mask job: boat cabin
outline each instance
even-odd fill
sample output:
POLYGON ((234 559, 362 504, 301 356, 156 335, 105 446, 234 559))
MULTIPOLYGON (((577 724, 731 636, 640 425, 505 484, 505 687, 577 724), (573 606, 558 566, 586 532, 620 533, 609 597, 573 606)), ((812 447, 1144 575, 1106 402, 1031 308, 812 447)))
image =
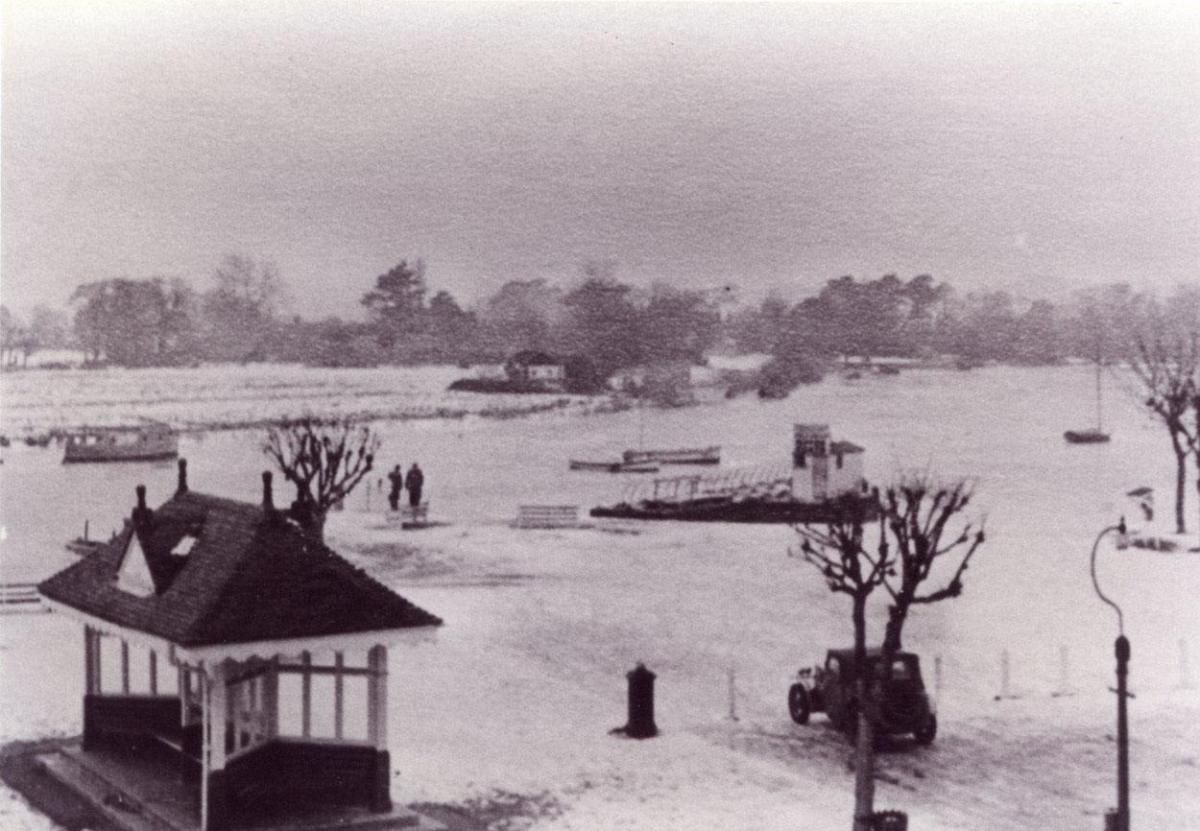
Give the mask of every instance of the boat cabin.
POLYGON ((427 639, 442 621, 383 586, 305 532, 283 511, 274 508, 270 473, 263 474, 263 503, 249 504, 190 491, 181 459, 177 492, 155 510, 147 507, 145 487, 137 487, 137 503, 123 531, 92 554, 43 582, 38 589, 49 607, 82 623, 84 639, 83 739, 78 755, 137 780, 161 777, 192 794, 181 802, 187 823, 173 825, 209 831, 259 824, 286 810, 288 822, 331 810, 392 812, 387 722, 389 645, 427 639))
POLYGON ((791 486, 793 497, 802 502, 820 502, 846 494, 862 492, 866 486, 864 475, 864 448, 849 442, 832 440, 830 426, 823 424, 795 424, 794 430, 792 482, 791 486))
POLYGON ((67 434, 63 462, 147 461, 173 458, 178 455, 178 435, 168 424, 152 421, 147 421, 140 425, 132 426, 87 428, 67 434))

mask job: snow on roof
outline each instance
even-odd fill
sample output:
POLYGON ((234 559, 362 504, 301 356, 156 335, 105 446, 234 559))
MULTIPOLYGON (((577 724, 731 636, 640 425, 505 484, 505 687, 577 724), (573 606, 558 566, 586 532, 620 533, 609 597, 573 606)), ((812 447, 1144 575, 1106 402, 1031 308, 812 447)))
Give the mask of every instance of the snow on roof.
POLYGON ((204 646, 325 636, 440 625, 442 621, 383 586, 274 510, 184 490, 158 508, 127 524, 115 540, 43 582, 38 589, 47 598, 91 616, 185 646, 204 646), (125 553, 134 534, 148 563, 155 591, 142 597, 119 589, 116 579, 125 553), (196 538, 185 557, 174 553, 188 536, 196 538))

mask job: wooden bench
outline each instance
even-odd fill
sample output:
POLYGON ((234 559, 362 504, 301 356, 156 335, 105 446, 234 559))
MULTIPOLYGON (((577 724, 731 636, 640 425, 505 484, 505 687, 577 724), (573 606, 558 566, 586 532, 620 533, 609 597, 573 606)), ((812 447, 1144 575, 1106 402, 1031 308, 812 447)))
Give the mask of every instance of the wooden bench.
POLYGON ((397 510, 387 510, 386 519, 390 525, 399 525, 405 529, 410 529, 430 527, 428 516, 429 502, 423 502, 416 506, 403 505, 397 510))
POLYGON ((518 528, 531 529, 577 528, 581 526, 578 516, 578 505, 519 505, 516 519, 512 522, 512 527, 518 528))

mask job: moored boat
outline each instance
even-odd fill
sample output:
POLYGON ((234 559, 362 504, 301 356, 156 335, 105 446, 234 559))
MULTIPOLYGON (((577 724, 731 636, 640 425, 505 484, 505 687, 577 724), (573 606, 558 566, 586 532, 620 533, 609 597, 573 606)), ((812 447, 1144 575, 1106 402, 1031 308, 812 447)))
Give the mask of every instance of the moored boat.
POLYGON ((651 462, 601 461, 569 460, 569 469, 575 471, 588 471, 618 473, 655 473, 659 471, 658 464, 651 462))
POLYGON ((1101 372, 1102 362, 1098 351, 1095 363, 1096 409, 1097 427, 1080 430, 1069 430, 1064 432, 1064 439, 1071 444, 1091 444, 1106 443, 1110 441, 1110 435, 1103 430, 1102 386, 1101 372))
POLYGON ((1064 432, 1064 437, 1067 442, 1073 444, 1080 444, 1103 443, 1110 441, 1110 435, 1098 429, 1087 429, 1076 431, 1069 430, 1064 432))
POLYGON ((661 450, 625 450, 622 458, 625 463, 691 464, 708 465, 715 465, 720 463, 720 446, 711 446, 703 448, 696 448, 661 450))
POLYGON ((147 461, 173 458, 178 456, 178 436, 169 425, 159 422, 148 421, 136 426, 87 428, 67 434, 63 463, 94 462, 147 461))
MULTIPOLYGON (((834 499, 815 502, 807 502, 791 499, 712 497, 681 502, 649 501, 595 507, 590 512, 591 517, 642 520, 665 520, 691 522, 765 523, 814 523, 829 522, 838 515, 839 506, 834 499)), ((864 502, 865 517, 873 518, 876 514, 873 503, 864 502)))

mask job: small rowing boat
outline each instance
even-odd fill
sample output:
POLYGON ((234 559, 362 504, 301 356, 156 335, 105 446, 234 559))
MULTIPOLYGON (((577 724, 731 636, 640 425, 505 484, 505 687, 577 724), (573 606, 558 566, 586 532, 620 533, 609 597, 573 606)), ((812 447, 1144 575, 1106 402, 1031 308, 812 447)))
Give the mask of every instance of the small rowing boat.
POLYGON ((623 462, 628 463, 688 464, 707 465, 715 465, 720 463, 720 446, 710 446, 703 448, 697 448, 662 450, 626 450, 623 454, 623 462))
POLYGON ((622 460, 616 461, 593 461, 569 460, 569 469, 575 471, 586 471, 616 473, 656 473, 660 469, 658 464, 651 462, 630 462, 622 460))

